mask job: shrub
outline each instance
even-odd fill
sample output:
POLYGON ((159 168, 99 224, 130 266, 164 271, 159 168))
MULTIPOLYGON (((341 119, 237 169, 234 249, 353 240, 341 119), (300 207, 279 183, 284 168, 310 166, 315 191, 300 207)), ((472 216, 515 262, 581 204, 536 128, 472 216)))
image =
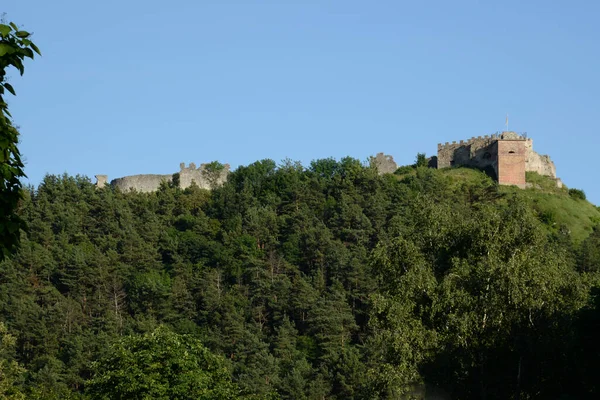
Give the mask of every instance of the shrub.
POLYGON ((418 167, 425 167, 428 165, 428 161, 425 153, 418 153, 416 159, 415 166, 418 167))
POLYGON ((412 165, 405 165, 407 166, 402 166, 397 169, 394 173, 396 175, 401 175, 408 174, 414 171, 414 166, 412 165))
POLYGON ((572 188, 574 189, 569 189, 568 193, 571 198, 578 200, 586 200, 586 196, 584 191, 579 189, 576 189, 572 188))

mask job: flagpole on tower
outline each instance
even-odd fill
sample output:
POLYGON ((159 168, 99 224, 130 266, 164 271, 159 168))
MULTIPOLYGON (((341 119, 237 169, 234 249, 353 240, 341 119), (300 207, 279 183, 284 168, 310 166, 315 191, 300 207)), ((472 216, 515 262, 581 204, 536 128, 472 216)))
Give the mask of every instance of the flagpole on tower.
POLYGON ((507 133, 508 131, 508 114, 507 112, 506 117, 505 124, 507 133))

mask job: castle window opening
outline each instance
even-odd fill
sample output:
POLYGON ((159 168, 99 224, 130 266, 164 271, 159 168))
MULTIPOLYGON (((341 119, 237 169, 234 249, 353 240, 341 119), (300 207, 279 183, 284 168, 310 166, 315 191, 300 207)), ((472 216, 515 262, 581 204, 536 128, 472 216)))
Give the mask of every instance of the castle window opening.
POLYGON ((515 151, 512 150, 507 153, 511 154, 515 154, 515 151))

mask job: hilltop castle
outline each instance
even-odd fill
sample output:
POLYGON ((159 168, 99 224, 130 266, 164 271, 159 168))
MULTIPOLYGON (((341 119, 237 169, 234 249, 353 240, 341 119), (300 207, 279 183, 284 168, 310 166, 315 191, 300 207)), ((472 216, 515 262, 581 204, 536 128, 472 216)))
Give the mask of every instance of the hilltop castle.
MULTIPOLYGON (((473 167, 483 170, 496 179, 500 185, 515 185, 521 188, 527 187, 526 178, 526 172, 531 171, 553 178, 558 187, 562 187, 562 182, 556 176, 556 168, 549 156, 539 154, 533 150, 533 140, 524 134, 520 134, 510 131, 506 131, 492 135, 474 137, 466 141, 438 144, 437 155, 431 158, 428 166, 436 168, 444 168, 456 166, 464 166, 473 167)), ((221 185, 226 181, 230 168, 229 164, 222 165, 218 163, 202 164, 197 168, 194 163, 190 163, 188 168, 181 162, 178 175, 179 187, 183 189, 192 185, 192 181, 201 188, 212 189, 221 185)), ((122 177, 112 180, 109 184, 124 191, 152 192, 157 190, 162 182, 172 182, 174 175, 152 175, 145 174, 122 177)), ((380 174, 396 172, 397 166, 392 157, 379 152, 375 157, 370 158, 371 165, 375 166, 380 174)), ((96 185, 100 188, 108 185, 108 177, 104 175, 96 175, 97 181, 96 185)))
POLYGON ((475 167, 486 171, 491 175, 502 185, 515 185, 521 188, 526 188, 525 172, 532 171, 553 178, 557 181, 557 186, 562 187, 562 182, 556 176, 556 169, 554 164, 547 155, 540 155, 533 150, 533 140, 515 132, 509 131, 492 135, 475 137, 466 141, 438 144, 437 161, 432 162, 436 168, 443 168, 455 166, 466 166, 475 167))

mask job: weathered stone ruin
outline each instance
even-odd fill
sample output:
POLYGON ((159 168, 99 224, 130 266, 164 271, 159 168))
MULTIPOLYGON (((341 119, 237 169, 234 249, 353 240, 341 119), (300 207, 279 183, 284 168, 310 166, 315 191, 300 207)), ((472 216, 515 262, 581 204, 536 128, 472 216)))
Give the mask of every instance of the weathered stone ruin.
POLYGON ((377 169, 379 174, 392 173, 396 171, 398 167, 391 155, 386 155, 383 153, 379 153, 375 156, 370 157, 370 164, 377 169))
MULTIPOLYGON (((533 150, 533 140, 523 135, 510 131, 490 135, 475 137, 457 142, 438 144, 437 157, 433 157, 428 160, 428 166, 435 168, 444 168, 456 166, 465 166, 477 168, 485 171, 503 185, 515 185, 521 188, 527 187, 525 172, 532 171, 555 179, 557 186, 562 187, 562 182, 556 176, 556 168, 549 156, 539 154, 533 150)), ((225 183, 230 170, 230 164, 222 165, 218 163, 202 164, 198 168, 193 162, 187 166, 181 162, 178 175, 179 187, 184 188, 190 187, 193 181, 199 188, 212 189, 225 183)), ((145 174, 122 177, 112 180, 110 185, 124 191, 153 192, 159 188, 162 182, 172 182, 173 175, 156 175, 145 174)), ((376 168, 379 174, 394 173, 398 167, 392 156, 381 153, 370 157, 370 164, 376 168)), ((108 177, 104 175, 96 175, 98 189, 108 185, 108 177)))
MULTIPOLYGON (((216 163, 206 164, 202 164, 197 168, 195 164, 191 162, 187 168, 184 163, 181 163, 179 174, 179 187, 183 189, 191 186, 193 181, 199 188, 212 189, 221 185, 226 181, 230 168, 230 164, 224 164, 220 169, 216 163)), ((152 192, 158 190, 162 182, 172 182, 173 178, 173 174, 169 175, 164 175, 142 174, 113 179, 110 183, 111 186, 116 187, 123 191, 152 192)), ((106 175, 96 175, 97 182, 96 185, 99 189, 107 185, 108 179, 106 175)))

